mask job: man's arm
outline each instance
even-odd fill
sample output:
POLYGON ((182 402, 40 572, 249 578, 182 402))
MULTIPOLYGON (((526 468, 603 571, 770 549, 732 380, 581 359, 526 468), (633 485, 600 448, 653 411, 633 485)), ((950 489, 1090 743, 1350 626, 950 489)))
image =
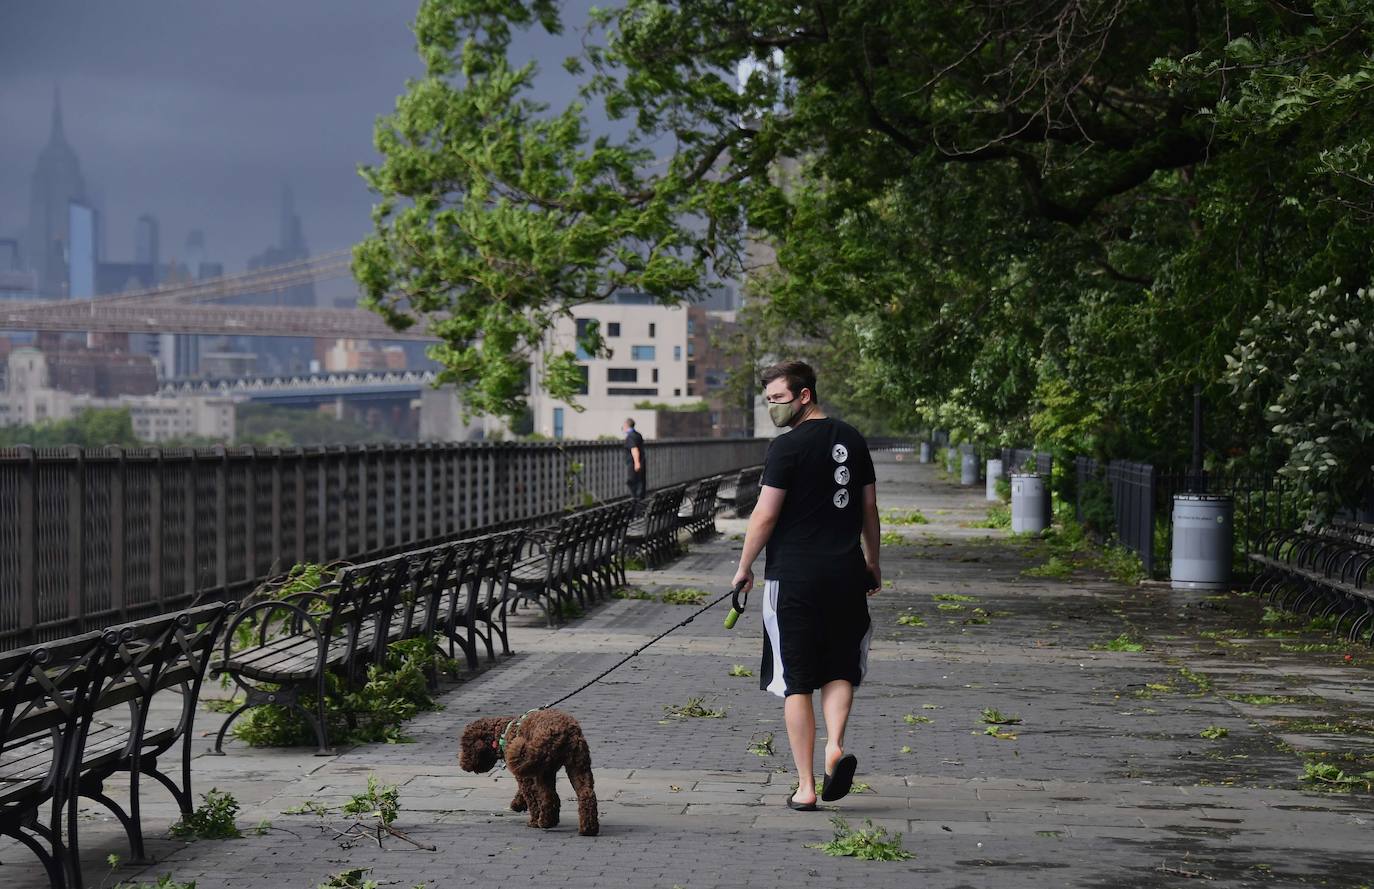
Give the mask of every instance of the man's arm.
POLYGON ((753 587, 753 574, 752 565, 766 545, 777 523, 786 494, 785 489, 763 485, 747 528, 739 567, 732 582, 732 586, 744 583, 743 592, 748 592, 753 587))
POLYGON ((874 588, 868 591, 871 597, 882 589, 882 580, 879 560, 880 546, 880 522, 877 505, 875 484, 868 484, 863 488, 862 497, 863 520, 862 539, 866 565, 873 578, 874 588))
POLYGON ((636 473, 642 471, 642 461, 641 448, 638 444, 631 448, 631 452, 633 463, 633 468, 636 473))

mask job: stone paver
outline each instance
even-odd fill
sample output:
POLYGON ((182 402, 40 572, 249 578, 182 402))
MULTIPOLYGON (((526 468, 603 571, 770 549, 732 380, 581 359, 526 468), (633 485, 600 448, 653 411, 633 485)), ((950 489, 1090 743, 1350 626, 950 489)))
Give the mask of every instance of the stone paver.
MULTIPOLYGON (((757 680, 728 676, 733 663, 757 670, 760 645, 757 600, 733 632, 722 629, 723 605, 667 638, 564 706, 579 717, 592 746, 604 833, 595 839, 577 837, 572 803, 559 829, 538 833, 505 808, 514 790, 508 773, 473 777, 456 768, 456 736, 474 715, 516 714, 564 693, 691 612, 687 607, 619 600, 556 632, 523 618, 513 637, 519 653, 446 692, 444 710, 422 715, 406 727, 413 744, 363 746, 321 759, 303 751, 255 751, 234 743, 229 756, 196 758, 197 787, 226 789, 244 803, 240 825, 271 821, 271 830, 236 841, 180 844, 165 837, 174 813, 156 787, 146 789, 148 832, 160 861, 147 869, 124 867, 112 878, 149 881, 166 872, 204 888, 260 886, 313 887, 348 867, 367 867, 382 886, 528 885, 582 887, 886 886, 1149 887, 1203 883, 1220 886, 1362 886, 1374 881, 1374 797, 1315 793, 1302 785, 1302 752, 1367 748, 1374 719, 1369 666, 1330 654, 1283 650, 1324 636, 1283 637, 1259 620, 1263 605, 1245 597, 1177 596, 1158 584, 1131 590, 1083 573, 1063 581, 1022 575, 1043 557, 1002 532, 965 527, 985 513, 981 490, 958 489, 927 466, 887 458, 878 464, 882 507, 923 510, 930 524, 893 527, 909 542, 884 549, 888 590, 870 602, 876 626, 869 680, 857 696, 849 741, 869 789, 817 814, 793 813, 782 806, 792 782, 779 701, 757 690, 757 680), (343 848, 314 816, 282 814, 309 799, 332 805, 363 789, 369 774, 400 786, 401 828, 439 852, 412 851, 397 841, 343 848), (871 862, 829 857, 805 845, 829 839, 834 815, 903 834, 910 861, 871 862), (727 712, 721 719, 665 720, 663 707, 697 697, 727 712), (984 734, 983 708, 1021 717, 1012 740, 984 734), (1124 632, 1147 643, 1142 652, 1113 652, 1101 647, 1124 632), (902 613, 921 614, 925 628, 897 624, 902 613), (1198 736, 1209 725, 1229 730, 1220 741, 1198 736), (750 752, 772 735, 775 756, 750 752), (974 601, 935 601, 933 595, 974 596, 974 601), (968 622, 976 606, 988 622, 968 622)), ((659 572, 638 572, 631 580, 648 590, 682 586, 725 590, 744 523, 722 522, 724 534, 659 572)), ((103 857, 122 852, 117 824, 83 803, 83 852, 90 884, 99 884, 103 857)), ((28 854, 0 844, 4 885, 44 885, 28 854)), ((200 723, 207 735, 220 717, 205 713, 200 723)))

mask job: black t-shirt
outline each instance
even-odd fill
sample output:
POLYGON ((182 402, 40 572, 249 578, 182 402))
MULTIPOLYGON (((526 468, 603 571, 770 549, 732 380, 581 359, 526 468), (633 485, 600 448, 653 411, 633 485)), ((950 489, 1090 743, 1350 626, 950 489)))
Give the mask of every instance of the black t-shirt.
POLYGON ((787 491, 776 526, 767 545, 765 578, 770 580, 807 579, 820 575, 847 577, 864 567, 860 542, 863 523, 862 488, 876 481, 870 453, 862 435, 848 424, 829 418, 807 421, 775 439, 768 448, 761 484, 787 491))
POLYGON ((634 457, 631 449, 638 448, 640 455, 640 468, 642 472, 647 469, 646 452, 642 435, 636 430, 632 428, 625 435, 625 461, 628 468, 634 472, 634 457))

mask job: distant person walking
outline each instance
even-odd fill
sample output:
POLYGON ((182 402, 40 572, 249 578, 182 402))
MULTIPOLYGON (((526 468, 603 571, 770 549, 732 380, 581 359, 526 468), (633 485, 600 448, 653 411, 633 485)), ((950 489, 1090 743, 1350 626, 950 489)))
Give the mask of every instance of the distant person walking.
POLYGON ((735 584, 753 585, 753 561, 767 547, 762 613, 765 630, 760 687, 784 698, 784 716, 799 783, 786 805, 794 810, 811 811, 818 809, 813 770, 815 727, 813 692, 819 689, 827 735, 821 800, 835 801, 849 793, 857 767, 857 757, 844 751, 846 729, 855 689, 866 674, 871 627, 866 598, 882 589, 879 561, 880 530, 873 463, 865 439, 850 425, 827 417, 819 408, 814 370, 805 363, 790 360, 764 370, 761 380, 772 421, 791 430, 772 441, 766 456, 759 497, 747 529, 735 584))
POLYGON ((634 418, 627 418, 622 427, 626 452, 627 482, 632 500, 642 500, 646 495, 646 466, 644 440, 642 436, 635 428, 634 418))

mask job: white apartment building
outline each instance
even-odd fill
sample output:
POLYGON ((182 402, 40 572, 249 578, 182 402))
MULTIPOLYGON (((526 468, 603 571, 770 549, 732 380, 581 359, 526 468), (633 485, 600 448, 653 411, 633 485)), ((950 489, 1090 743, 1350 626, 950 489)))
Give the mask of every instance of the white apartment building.
POLYGON ((28 425, 66 420, 87 409, 129 409, 134 433, 141 441, 153 443, 195 435, 232 442, 236 429, 235 398, 224 396, 168 396, 156 395, 104 398, 60 390, 50 387, 46 356, 36 348, 22 347, 10 352, 5 389, 0 395, 0 426, 28 425))
POLYGON ((699 400, 688 395, 688 314, 685 306, 665 307, 645 296, 629 295, 614 301, 576 307, 573 319, 561 319, 547 340, 546 352, 576 351, 587 376, 583 392, 576 400, 581 410, 553 399, 539 388, 543 353, 533 356, 534 383, 530 400, 535 432, 553 439, 589 440, 607 436, 619 438, 624 419, 634 417, 638 431, 646 438, 657 437, 655 411, 635 408, 635 404, 645 401, 673 405, 690 403, 699 400), (599 323, 600 334, 611 351, 610 358, 589 356, 577 344, 577 331, 593 318, 599 323))

